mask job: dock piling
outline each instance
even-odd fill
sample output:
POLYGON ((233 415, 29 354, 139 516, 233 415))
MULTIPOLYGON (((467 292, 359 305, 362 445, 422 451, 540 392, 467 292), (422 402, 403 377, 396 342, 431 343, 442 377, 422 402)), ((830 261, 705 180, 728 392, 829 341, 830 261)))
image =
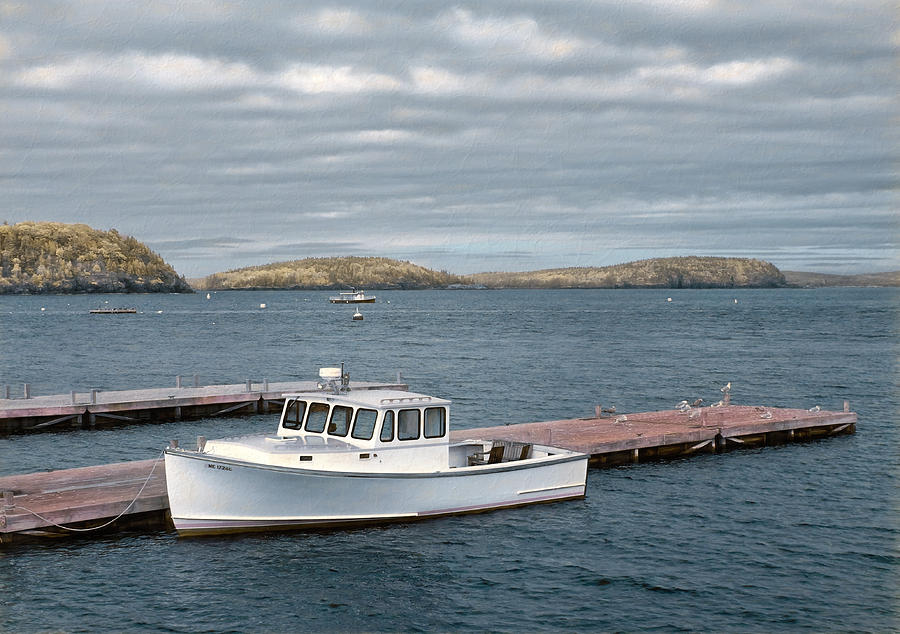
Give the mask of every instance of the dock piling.
POLYGON ((252 390, 252 383, 251 379, 246 379, 246 390, 247 392, 251 392, 252 390))
POLYGON ((181 387, 182 389, 182 379, 181 375, 176 375, 176 383, 175 387, 180 389, 181 387))
POLYGON ((92 404, 96 404, 97 402, 97 394, 98 390, 96 389, 91 389, 90 403, 92 404))
POLYGON ((195 388, 200 386, 199 381, 199 376, 198 374, 194 374, 193 377, 193 383, 195 388))
POLYGON ((846 412, 850 412, 850 407, 849 400, 844 400, 843 403, 843 411, 846 412))
POLYGON ((197 450, 202 453, 204 451, 207 439, 206 438, 206 437, 201 435, 197 437, 197 450))
POLYGON ((4 389, 4 397, 2 397, 6 400, 10 400, 10 386, 5 384, 4 389))
POLYGON ((31 397, 31 388, 29 383, 24 383, 23 387, 24 397, 26 399, 30 399, 31 397))

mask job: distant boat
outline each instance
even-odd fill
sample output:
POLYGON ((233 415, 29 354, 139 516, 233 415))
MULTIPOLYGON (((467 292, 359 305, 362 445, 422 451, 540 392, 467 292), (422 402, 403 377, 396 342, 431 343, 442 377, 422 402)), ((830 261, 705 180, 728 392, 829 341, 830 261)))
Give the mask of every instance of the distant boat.
POLYGON ((88 313, 95 314, 130 314, 137 313, 136 308, 124 308, 120 307, 118 308, 103 308, 91 309, 88 313))
POLYGON ((339 296, 331 296, 328 300, 332 303, 354 304, 357 303, 374 303, 376 298, 375 296, 366 296, 364 291, 351 290, 351 291, 341 292, 339 296))

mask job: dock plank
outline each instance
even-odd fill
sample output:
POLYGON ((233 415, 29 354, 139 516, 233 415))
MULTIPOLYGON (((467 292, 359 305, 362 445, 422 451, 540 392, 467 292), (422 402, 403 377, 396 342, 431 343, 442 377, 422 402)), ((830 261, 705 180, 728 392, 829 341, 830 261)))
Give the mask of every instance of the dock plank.
POLYGON ((13 533, 62 525, 76 525, 86 522, 105 522, 124 512, 124 516, 153 512, 163 512, 168 509, 168 503, 163 460, 147 460, 0 477, 0 491, 12 491, 15 507, 0 515, 0 533, 13 533))
MULTIPOLYGON (((94 425, 98 419, 120 421, 124 415, 131 414, 130 418, 153 419, 179 419, 183 417, 220 415, 231 406, 237 411, 255 404, 261 407, 270 402, 277 403, 284 398, 284 394, 317 390, 315 381, 293 381, 269 382, 252 382, 249 391, 246 383, 185 387, 152 388, 129 390, 82 392, 74 394, 59 394, 16 399, 0 399, 0 433, 47 429, 70 422, 63 417, 73 417, 77 425, 94 425)), ((353 381, 353 390, 382 389, 409 389, 405 383, 353 381)))

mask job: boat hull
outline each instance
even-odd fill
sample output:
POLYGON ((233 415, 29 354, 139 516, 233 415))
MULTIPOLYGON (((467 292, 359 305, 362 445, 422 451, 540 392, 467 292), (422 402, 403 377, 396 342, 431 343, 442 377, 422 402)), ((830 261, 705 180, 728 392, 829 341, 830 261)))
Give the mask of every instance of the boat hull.
POLYGON ((585 494, 587 455, 569 454, 536 460, 456 469, 432 473, 346 473, 277 467, 241 462, 183 450, 166 452, 166 474, 171 516, 176 529, 182 536, 260 530, 315 528, 414 520, 580 498, 585 494))
POLYGON ((377 300, 373 296, 372 298, 360 299, 337 299, 333 298, 329 300, 331 303, 340 304, 348 304, 369 303, 373 303, 377 300))

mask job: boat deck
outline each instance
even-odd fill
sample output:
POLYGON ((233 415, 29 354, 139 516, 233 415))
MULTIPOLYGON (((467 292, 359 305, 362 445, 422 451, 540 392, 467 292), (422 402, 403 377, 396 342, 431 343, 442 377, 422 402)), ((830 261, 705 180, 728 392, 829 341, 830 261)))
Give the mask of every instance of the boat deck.
MULTIPOLYGON (((844 411, 819 411, 751 406, 730 406, 694 409, 694 414, 671 410, 520 424, 451 431, 451 443, 476 438, 551 445, 590 454, 593 467, 688 456, 703 452, 714 453, 739 448, 808 440, 855 432, 857 416, 845 401, 844 411)), ((0 540, 5 544, 42 535, 65 533, 53 524, 84 528, 102 525, 124 513, 109 529, 116 529, 139 526, 165 528, 169 526, 164 467, 161 459, 148 460, 21 475, 0 477, 0 489, 3 493, 0 510, 0 540)))

